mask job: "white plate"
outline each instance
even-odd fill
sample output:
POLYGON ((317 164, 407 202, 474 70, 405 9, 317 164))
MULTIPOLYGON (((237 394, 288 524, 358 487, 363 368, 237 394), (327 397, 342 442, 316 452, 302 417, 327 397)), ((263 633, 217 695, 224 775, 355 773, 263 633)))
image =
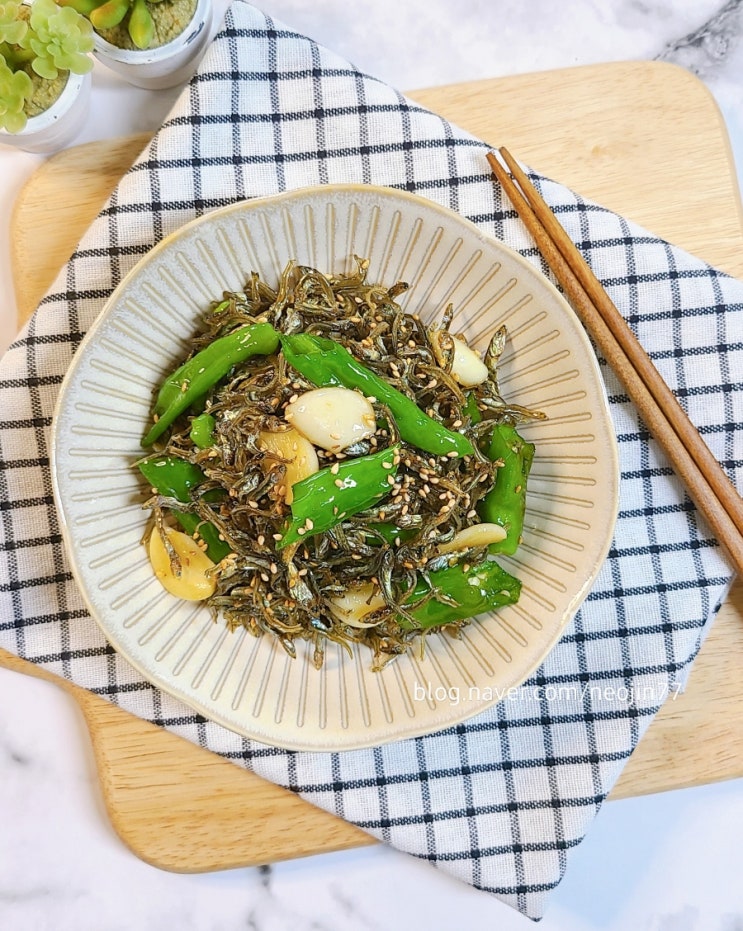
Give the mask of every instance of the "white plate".
POLYGON ((526 678, 543 659, 587 593, 607 552, 617 511, 618 471, 615 436, 596 359, 581 326, 558 292, 530 264, 453 213, 417 197, 387 189, 358 186, 325 186, 235 205, 194 221, 153 249, 120 284, 76 354, 61 391, 53 426, 53 471, 55 491, 72 568, 91 613, 115 648, 148 680, 224 727, 269 744, 296 749, 325 750, 358 748, 439 730, 481 711, 526 678), (226 631, 201 605, 176 601, 154 578, 141 540, 147 516, 142 509, 143 490, 133 463, 141 454, 140 439, 148 420, 153 390, 182 356, 205 308, 225 290, 241 290, 252 270, 274 284, 290 258, 333 274, 352 270, 354 254, 370 258, 369 280, 389 285, 403 279, 412 285, 400 300, 407 311, 431 317, 452 301, 457 309, 454 328, 483 350, 496 326, 506 323, 510 338, 501 366, 500 386, 509 400, 544 411, 549 419, 522 429, 536 445, 522 546, 514 557, 501 559, 505 568, 524 582, 520 602, 471 624, 457 641, 446 635, 429 636, 424 658, 406 654, 377 674, 370 671, 370 651, 357 647, 352 659, 331 643, 323 669, 316 672, 302 644, 294 661, 272 640, 226 631))

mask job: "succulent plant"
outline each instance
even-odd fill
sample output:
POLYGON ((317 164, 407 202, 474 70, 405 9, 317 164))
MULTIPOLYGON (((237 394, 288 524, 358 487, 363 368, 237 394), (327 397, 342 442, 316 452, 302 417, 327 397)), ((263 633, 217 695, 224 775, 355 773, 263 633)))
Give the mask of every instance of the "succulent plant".
POLYGON ((9 132, 17 133, 25 127, 27 119, 25 108, 34 92, 33 74, 39 79, 54 81, 64 72, 83 74, 91 70, 93 62, 88 53, 93 49, 92 27, 86 18, 72 9, 59 7, 53 0, 36 0, 28 6, 20 0, 0 0, 0 126, 9 132))
POLYGON ((9 67, 4 58, 0 57, 0 127, 11 133, 17 133, 25 127, 27 120, 23 107, 33 91, 33 84, 31 78, 24 70, 14 71, 9 67))
POLYGON ((20 43, 21 47, 32 50, 35 56, 31 64, 34 71, 42 77, 52 80, 58 76, 59 71, 70 71, 74 73, 84 73, 92 68, 92 61, 87 53, 93 50, 92 28, 89 22, 72 9, 59 7, 53 0, 34 0, 31 9, 28 32, 20 43))
POLYGON ((155 25, 149 5, 161 0, 58 0, 60 5, 71 7, 88 18, 95 29, 99 32, 115 28, 123 23, 127 18, 126 27, 134 45, 141 50, 151 47, 155 34, 155 25))
POLYGON ((0 4, 0 42, 10 44, 8 45, 18 44, 26 34, 28 27, 26 21, 20 18, 20 0, 3 0, 0 4))

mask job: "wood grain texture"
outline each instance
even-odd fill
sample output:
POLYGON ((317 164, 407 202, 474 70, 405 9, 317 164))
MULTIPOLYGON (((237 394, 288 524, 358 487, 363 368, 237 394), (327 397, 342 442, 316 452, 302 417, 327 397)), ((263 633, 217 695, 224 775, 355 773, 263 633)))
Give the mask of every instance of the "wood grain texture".
MULTIPOLYGON (((619 63, 472 83, 415 92, 411 96, 494 145, 506 144, 517 157, 737 276, 743 277, 743 228, 739 196, 725 129, 713 100, 700 82, 675 66, 658 63, 619 63)), ((137 856, 165 869, 199 871, 253 864, 373 843, 366 834, 257 777, 11 655, 0 653, 0 664, 58 682, 83 709, 91 734, 105 800, 114 827, 137 856)), ((666 703, 632 756, 611 796, 617 798, 743 776, 743 680, 739 674, 743 643, 743 585, 737 583, 722 608, 696 662, 686 692, 666 703)), ((148 139, 146 135, 96 143, 59 153, 42 166, 20 194, 13 217, 15 286, 22 319, 31 313, 118 180, 148 139)))

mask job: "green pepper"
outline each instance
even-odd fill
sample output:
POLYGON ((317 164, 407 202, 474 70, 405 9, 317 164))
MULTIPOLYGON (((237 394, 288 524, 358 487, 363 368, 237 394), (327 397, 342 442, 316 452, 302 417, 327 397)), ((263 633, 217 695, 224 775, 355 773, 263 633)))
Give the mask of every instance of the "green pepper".
POLYGON ((488 549, 490 553, 514 554, 521 540, 526 502, 527 481, 534 455, 534 445, 525 441, 518 433, 514 425, 506 422, 495 426, 487 453, 491 460, 503 460, 503 465, 498 469, 493 487, 484 497, 478 509, 482 521, 497 524, 505 529, 507 534, 504 540, 490 545, 488 549))
POLYGON ((466 397, 466 402, 462 409, 462 413, 470 418, 471 424, 477 424, 483 419, 479 409, 476 396, 473 392, 469 392, 466 397))
POLYGON ((420 409, 415 402, 359 362, 341 345, 329 339, 309 334, 282 335, 281 340, 284 355, 289 364, 318 387, 339 386, 356 389, 388 406, 395 418, 401 437, 418 448, 435 455, 446 455, 454 451, 459 456, 471 455, 474 451, 469 440, 462 434, 450 430, 420 409))
POLYGON ((190 437, 191 441, 200 449, 211 447, 214 443, 214 437, 213 433, 216 424, 216 420, 214 416, 208 413, 203 413, 193 418, 191 422, 190 437))
POLYGON ((225 336, 215 340, 173 372, 161 386, 153 410, 156 420, 142 440, 142 445, 147 448, 170 426, 179 415, 195 402, 200 399, 226 375, 235 364, 242 362, 254 355, 266 355, 276 351, 279 344, 278 334, 269 323, 242 326, 225 336))
MULTIPOLYGON (((139 469, 145 478, 160 494, 184 503, 191 502, 191 491, 205 481, 205 475, 198 466, 180 458, 169 456, 159 456, 150 458, 139 463, 139 469)), ((207 546, 207 554, 213 562, 218 563, 233 550, 224 540, 220 539, 219 530, 213 525, 192 512, 183 512, 173 509, 173 515, 187 533, 192 535, 197 533, 207 546)))
POLYGON ((420 532, 417 528, 401 528, 389 522, 368 525, 365 540, 366 544, 371 546, 380 545, 380 541, 389 544, 394 544, 397 539, 400 539, 401 543, 413 538, 420 532))
MULTIPOLYGON (((466 569, 460 564, 431 572, 428 577, 435 591, 439 590, 456 601, 455 605, 436 600, 435 595, 417 607, 412 607, 408 613, 418 622, 416 627, 404 616, 397 619, 404 630, 426 629, 474 617, 478 615, 518 601, 522 583, 503 569, 497 562, 487 559, 466 569)), ((413 604, 428 593, 432 587, 420 576, 413 592, 406 598, 406 602, 413 604)))
POLYGON ((293 485, 292 517, 277 545, 279 549, 330 529, 346 518, 367 508, 381 499, 391 491, 399 462, 399 447, 394 446, 360 458, 349 459, 318 471, 293 485))

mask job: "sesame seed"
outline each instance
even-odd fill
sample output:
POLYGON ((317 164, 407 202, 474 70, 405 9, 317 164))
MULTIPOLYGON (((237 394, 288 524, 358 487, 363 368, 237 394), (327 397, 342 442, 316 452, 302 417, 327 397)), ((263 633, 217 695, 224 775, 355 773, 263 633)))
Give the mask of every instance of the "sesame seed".
POLYGON ((269 580, 269 576, 265 573, 261 573, 261 578, 264 582, 268 582, 269 580))
POLYGON ((280 541, 282 538, 282 534, 278 533, 276 533, 272 535, 272 538, 277 541, 280 541))
POLYGON ((308 517, 306 521, 305 525, 308 530, 312 530, 314 527, 314 522, 308 517))
POLYGON ((256 509, 260 506, 259 505, 257 501, 253 499, 249 499, 248 503, 251 508, 256 509))
POLYGON ((386 461, 382 463, 383 468, 388 469, 394 468, 393 467, 393 463, 391 462, 386 462, 386 461))
POLYGON ((298 535, 302 536, 306 533, 306 529, 303 527, 301 527, 297 529, 297 531, 298 535))
POLYGON ((259 546, 263 546, 265 542, 265 536, 261 534, 261 535, 258 536, 257 541, 259 546))
POLYGON ((270 572, 275 575, 278 571, 278 568, 276 563, 271 563, 270 568, 270 572))
POLYGON ((341 488, 344 486, 344 481, 339 479, 335 479, 334 484, 336 487, 341 488))
POLYGON ((395 485, 395 480, 394 476, 388 474, 387 479, 388 484, 393 485, 395 485))

